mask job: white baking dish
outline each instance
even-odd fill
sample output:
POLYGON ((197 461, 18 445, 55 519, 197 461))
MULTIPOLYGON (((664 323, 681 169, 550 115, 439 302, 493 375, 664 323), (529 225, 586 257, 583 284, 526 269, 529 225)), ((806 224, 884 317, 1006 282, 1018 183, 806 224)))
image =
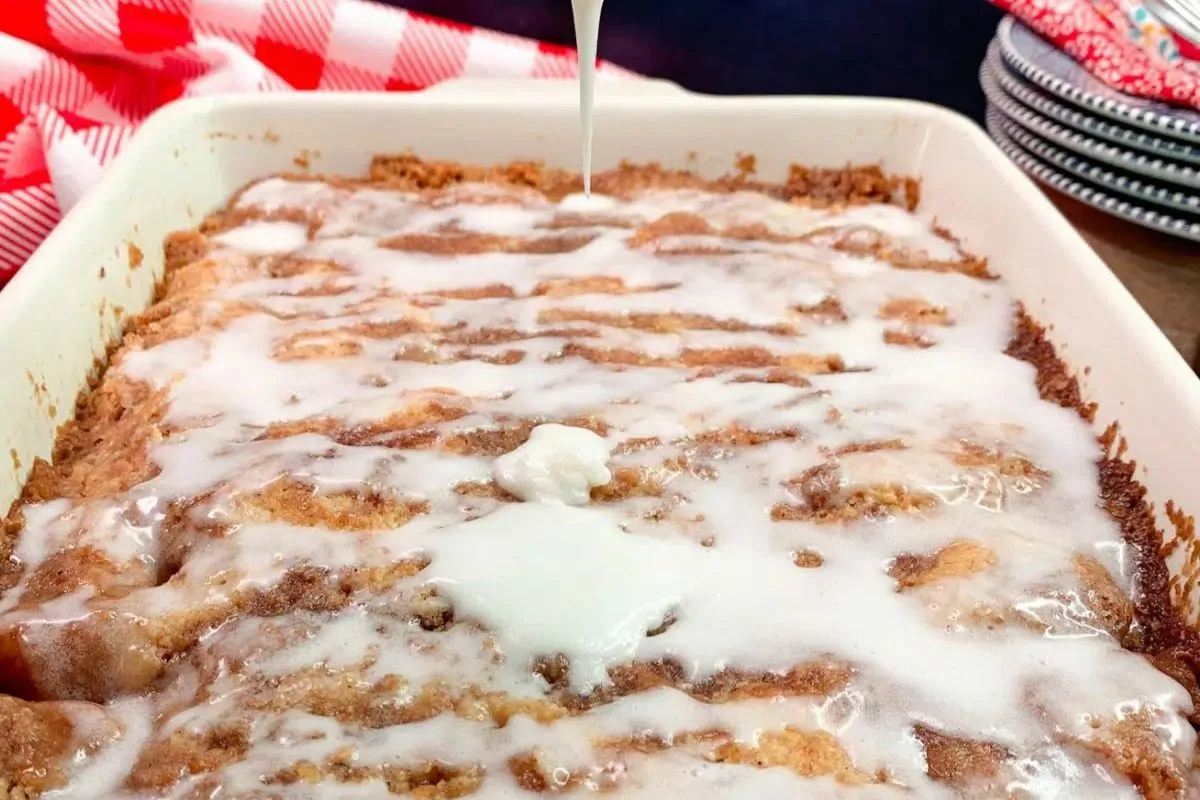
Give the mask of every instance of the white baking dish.
MULTIPOLYGON (((398 95, 304 94, 218 98, 178 103, 155 115, 110 169, 101 186, 77 206, 0 296, 0 448, 10 456, 0 474, 0 509, 15 498, 35 456, 49 455, 56 427, 65 420, 95 361, 119 330, 121 319, 146 307, 162 268, 162 240, 169 231, 192 226, 250 179, 278 171, 362 172, 373 153, 411 149, 425 156, 484 163, 531 157, 562 167, 579 164, 578 110, 574 83, 474 81, 449 84, 421 93, 398 95), (143 266, 131 268, 130 244, 146 253, 143 266)), ((1159 512, 1168 498, 1193 511, 1200 507, 1200 381, 1118 281, 1043 195, 967 120, 943 109, 908 101, 842 98, 718 98, 688 94, 667 83, 604 84, 598 100, 595 164, 601 170, 622 160, 655 160, 713 175, 728 171, 738 153, 754 153, 763 178, 782 178, 789 162, 823 165, 882 161, 885 169, 923 177, 923 208, 961 237, 968 248, 987 257, 1037 319, 1050 327, 1050 337, 1079 375, 1087 399, 1098 403, 1097 430, 1117 419, 1159 512)))

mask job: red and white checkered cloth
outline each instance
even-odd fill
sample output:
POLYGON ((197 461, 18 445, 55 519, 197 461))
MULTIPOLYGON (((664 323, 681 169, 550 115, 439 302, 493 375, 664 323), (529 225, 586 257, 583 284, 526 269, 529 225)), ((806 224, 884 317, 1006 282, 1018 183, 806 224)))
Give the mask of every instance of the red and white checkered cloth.
MULTIPOLYGON (((573 49, 539 43, 359 0, 0 0, 0 287, 18 269, 64 214, 99 177, 103 168, 151 111, 177 98, 245 91, 344 90, 407 91, 461 76, 575 77, 578 66, 573 49)), ((632 75, 603 63, 600 70, 617 75, 632 75)))

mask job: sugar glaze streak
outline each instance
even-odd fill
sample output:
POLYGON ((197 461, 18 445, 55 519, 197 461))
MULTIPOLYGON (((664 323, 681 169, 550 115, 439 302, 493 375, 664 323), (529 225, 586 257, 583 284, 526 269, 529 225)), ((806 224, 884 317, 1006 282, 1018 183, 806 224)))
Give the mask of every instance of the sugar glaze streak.
POLYGON ((594 100, 599 28, 603 0, 572 0, 572 4, 576 34, 579 72, 580 112, 582 139, 582 169, 585 199, 591 196, 594 100))
MULTIPOLYGON (((1127 552, 1114 523, 1097 509, 1095 437, 1074 413, 1038 399, 1031 367, 1006 356, 1014 302, 1002 283, 946 271, 898 268, 854 246, 885 233, 893 251, 956 265, 965 255, 921 217, 884 204, 818 210, 747 192, 646 191, 629 200, 594 196, 581 220, 579 196, 553 202, 534 192, 466 184, 431 196, 272 178, 249 187, 236 204, 263 214, 222 233, 193 280, 215 278, 188 308, 200 320, 194 332, 118 354, 113 374, 167 393, 163 435, 150 448, 156 475, 117 495, 28 505, 17 551, 26 578, 0 599, 0 625, 18 625, 39 664, 68 656, 64 625, 108 608, 145 614, 149 629, 278 585, 293 568, 380 570, 417 565, 357 589, 344 609, 233 614, 167 663, 156 695, 94 707, 119 723, 76 773, 67 796, 150 797, 376 797, 416 779, 402 769, 435 761, 478 798, 530 798, 535 774, 580 797, 602 788, 628 798, 955 797, 956 788, 931 779, 919 728, 990 743, 1005 754, 994 775, 965 786, 968 796, 1137 797, 1135 787, 1098 752, 1133 725, 1165 768, 1185 772, 1195 745, 1187 692, 1115 641, 1081 602, 1077 558, 1094 559, 1127 591, 1127 552), (557 422, 594 429, 607 445, 613 481, 595 489, 587 506, 516 503, 493 485, 498 459, 512 445, 480 446, 517 421, 557 422), (42 602, 29 579, 59 551, 89 546, 130 572, 158 557, 172 504, 187 499, 192 539, 171 580, 100 599, 84 588, 42 602), (325 499, 367 492, 400 521, 356 528, 282 516, 263 498, 290 481, 325 499), (165 758, 165 742, 240 726, 234 755, 151 792, 144 754, 165 758), (772 699, 741 697, 715 703, 704 683, 729 672, 779 676, 807 664, 845 665, 826 685, 772 699), (612 676, 631 664, 675 663, 677 683, 617 696, 612 676), (802 766, 755 768, 730 755, 802 740, 802 766), (314 685, 372 698, 366 709, 317 701, 314 685), (446 259, 430 241, 475 235, 476 252, 446 259), (972 541, 969 564, 934 558, 972 541), (570 669, 556 677, 537 665, 560 654, 570 669), (719 234, 761 223, 755 237, 719 234), (283 221, 283 209, 305 211, 308 221, 283 221), (538 770, 516 769, 533 752, 538 770)), ((46 691, 68 697, 70 675, 46 691)))

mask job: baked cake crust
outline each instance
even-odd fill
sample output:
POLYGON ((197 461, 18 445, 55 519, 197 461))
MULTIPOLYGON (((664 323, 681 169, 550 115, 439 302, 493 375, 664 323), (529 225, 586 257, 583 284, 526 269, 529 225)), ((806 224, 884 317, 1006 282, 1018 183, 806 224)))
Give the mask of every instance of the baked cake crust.
POLYGON ((793 169, 784 185, 758 182, 751 163, 725 180, 630 164, 596 176, 587 202, 578 175, 521 163, 486 169, 401 156, 376 158, 364 179, 283 176, 252 183, 197 229, 167 240, 167 272, 155 303, 132 323, 46 462, 37 462, 0 540, 0 723, 17 736, 0 742, 0 796, 23 799, 61 788, 80 797, 508 797, 605 792, 630 797, 1186 797, 1194 749, 1195 638, 1171 608, 1161 536, 1112 432, 1100 445, 1089 432, 1090 409, 1044 336, 979 259, 917 213, 918 183, 870 168, 793 169))

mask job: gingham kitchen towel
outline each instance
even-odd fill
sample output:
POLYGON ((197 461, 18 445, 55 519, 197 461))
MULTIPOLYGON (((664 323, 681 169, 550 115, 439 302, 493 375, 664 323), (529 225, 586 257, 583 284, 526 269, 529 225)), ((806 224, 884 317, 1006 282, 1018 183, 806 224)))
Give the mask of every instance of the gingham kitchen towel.
MULTIPOLYGON (((0 287, 11 277, 63 215, 96 182, 105 166, 151 111, 177 98, 228 92, 314 90, 413 91, 450 78, 465 76, 573 77, 578 73, 574 51, 357 0, 0 0, 0 287)), ((601 72, 615 77, 632 74, 602 63, 601 72)))
POLYGON ((1108 85, 1122 92, 1175 104, 1200 108, 1200 63, 1191 59, 1200 55, 1194 46, 1176 37, 1138 0, 992 0, 993 4, 1011 13, 1069 55, 1108 85))

